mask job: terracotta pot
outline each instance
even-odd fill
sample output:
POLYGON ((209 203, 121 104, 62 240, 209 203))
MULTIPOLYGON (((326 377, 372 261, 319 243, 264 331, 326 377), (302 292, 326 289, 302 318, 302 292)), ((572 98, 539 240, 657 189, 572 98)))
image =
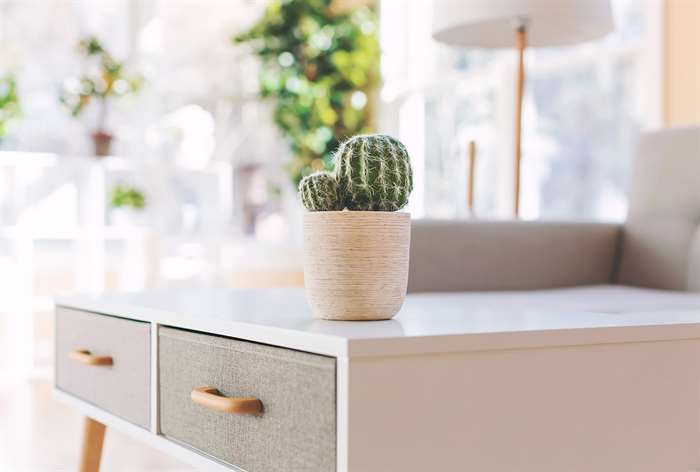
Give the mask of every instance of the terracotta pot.
POLYGON ((111 144, 113 140, 113 135, 108 133, 100 132, 95 132, 91 134, 93 142, 94 148, 94 154, 98 157, 102 157, 111 155, 111 144))
POLYGON ((304 216, 304 280, 307 300, 317 318, 333 320, 383 320, 392 318, 400 310, 406 293, 408 276, 410 237, 410 214, 405 212, 353 211, 308 212, 304 216))

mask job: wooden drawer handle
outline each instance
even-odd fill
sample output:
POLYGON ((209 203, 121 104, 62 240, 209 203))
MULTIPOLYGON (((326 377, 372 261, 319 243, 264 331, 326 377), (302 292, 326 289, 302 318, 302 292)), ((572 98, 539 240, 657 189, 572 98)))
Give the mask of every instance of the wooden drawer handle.
POLYGON ((109 366, 113 365, 113 360, 111 356, 98 356, 92 355, 90 351, 82 349, 77 349, 70 352, 70 358, 74 360, 82 363, 87 365, 98 366, 109 366))
POLYGON ((263 405, 261 401, 254 397, 224 397, 219 390, 213 387, 199 387, 191 391, 191 398, 193 402, 212 410, 229 413, 242 414, 261 414, 263 405))

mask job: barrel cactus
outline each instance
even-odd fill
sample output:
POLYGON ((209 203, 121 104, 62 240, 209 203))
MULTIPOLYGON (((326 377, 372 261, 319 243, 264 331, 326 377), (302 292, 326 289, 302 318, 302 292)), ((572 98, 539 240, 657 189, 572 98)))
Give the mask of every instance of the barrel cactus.
POLYGON ((335 171, 338 184, 338 193, 344 206, 351 210, 396 211, 407 205, 409 195, 412 190, 412 174, 408 154, 404 145, 394 138, 384 135, 360 135, 345 141, 339 148, 335 156, 335 171))
POLYGON ((404 145, 394 138, 384 135, 358 135, 342 143, 335 154, 334 161, 335 167, 333 173, 323 172, 312 174, 302 180, 299 189, 304 206, 310 211, 330 211, 346 209, 357 211, 395 211, 404 207, 412 190, 412 172, 408 154, 404 145))
POLYGON ((303 205, 310 211, 327 211, 342 210, 337 191, 337 182, 333 174, 326 172, 317 172, 304 177, 300 182, 299 187, 299 191, 303 205))

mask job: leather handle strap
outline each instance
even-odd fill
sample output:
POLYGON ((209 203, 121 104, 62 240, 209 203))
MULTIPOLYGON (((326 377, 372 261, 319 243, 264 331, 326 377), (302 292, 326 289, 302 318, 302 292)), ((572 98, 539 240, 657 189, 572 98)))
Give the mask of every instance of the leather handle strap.
POLYGON ((81 349, 77 349, 70 352, 70 358, 76 361, 87 365, 98 366, 109 366, 113 365, 113 358, 110 356, 96 356, 92 354, 89 350, 81 349))
POLYGON ((237 414, 261 414, 263 405, 261 401, 254 397, 226 397, 217 389, 213 387, 198 387, 191 391, 191 400, 195 403, 211 410, 228 413, 237 414))

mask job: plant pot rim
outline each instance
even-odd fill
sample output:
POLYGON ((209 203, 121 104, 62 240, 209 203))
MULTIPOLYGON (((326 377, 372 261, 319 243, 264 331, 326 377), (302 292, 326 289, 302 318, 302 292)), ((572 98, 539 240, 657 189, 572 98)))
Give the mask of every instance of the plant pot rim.
POLYGON ((400 217, 410 217, 410 212, 404 211, 381 211, 377 210, 369 211, 341 210, 334 210, 332 211, 307 211, 304 215, 319 215, 323 214, 330 215, 341 215, 345 214, 347 215, 351 214, 360 215, 375 215, 379 216, 398 215, 407 215, 405 216, 397 216, 400 217))

